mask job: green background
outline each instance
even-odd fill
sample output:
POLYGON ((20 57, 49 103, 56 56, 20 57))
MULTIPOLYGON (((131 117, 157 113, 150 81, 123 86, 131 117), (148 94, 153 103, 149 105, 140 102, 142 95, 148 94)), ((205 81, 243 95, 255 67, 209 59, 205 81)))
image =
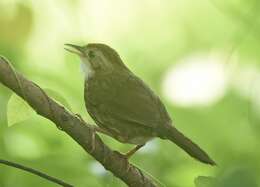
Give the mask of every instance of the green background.
MULTIPOLYGON (((154 140, 131 158, 132 162, 157 180, 161 186, 186 187, 198 186, 249 187, 260 187, 260 164, 259 137, 260 133, 259 120, 260 94, 259 15, 259 0, 228 0, 145 0, 141 1, 135 0, 55 0, 38 1, 28 0, 0 0, 0 54, 9 59, 17 70, 44 88, 54 90, 64 97, 69 104, 73 112, 81 114, 87 121, 92 122, 84 107, 83 94, 83 76, 79 69, 80 62, 77 57, 68 53, 63 49, 65 43, 84 44, 92 42, 100 42, 108 44, 117 50, 128 67, 146 82, 163 100, 178 129, 188 136, 206 150, 217 163, 217 167, 208 166, 195 161, 170 142, 158 139, 154 140), (168 96, 173 96, 182 89, 170 92, 171 83, 166 85, 166 76, 182 67, 187 81, 177 83, 186 88, 175 100, 168 96), (210 63, 209 57, 221 65, 220 72, 214 68, 219 66, 206 66, 210 63), (214 86, 222 79, 221 88, 214 86), (192 65, 192 71, 184 70, 192 65), (192 86, 197 79, 198 87, 192 86), (210 99, 204 97, 205 92, 210 99), (197 76, 205 75, 202 79, 197 76), (207 85, 202 83, 209 80, 207 85), (199 58, 194 58, 199 54, 199 58)), ((0 84, 0 158, 14 161, 35 168, 62 179, 78 187, 125 186, 122 182, 109 173, 64 133, 60 131, 49 121, 35 114, 28 119, 8 128, 7 121, 7 103, 12 93, 0 84)), ((0 187, 56 186, 36 176, 8 167, 0 165, 0 187)), ((106 136, 101 137, 111 148, 124 152, 133 146, 121 144, 106 136)))

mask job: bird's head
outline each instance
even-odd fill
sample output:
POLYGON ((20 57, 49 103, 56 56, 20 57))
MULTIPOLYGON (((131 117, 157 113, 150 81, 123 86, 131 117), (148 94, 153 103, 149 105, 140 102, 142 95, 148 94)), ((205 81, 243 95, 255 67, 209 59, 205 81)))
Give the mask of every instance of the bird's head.
POLYGON ((64 48, 68 51, 78 55, 80 57, 82 64, 81 63, 83 70, 87 75, 88 76, 92 76, 94 73, 99 72, 109 72, 115 69, 115 68, 124 67, 124 65, 120 57, 116 51, 107 45, 99 43, 91 43, 84 46, 79 46, 71 44, 64 44, 69 48, 64 48))

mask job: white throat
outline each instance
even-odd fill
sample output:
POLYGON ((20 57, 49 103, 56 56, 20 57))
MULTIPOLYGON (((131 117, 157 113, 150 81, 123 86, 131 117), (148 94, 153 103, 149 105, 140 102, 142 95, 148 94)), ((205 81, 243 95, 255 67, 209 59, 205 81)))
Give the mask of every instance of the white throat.
POLYGON ((81 59, 82 63, 81 61, 81 69, 84 75, 86 80, 87 80, 94 75, 94 71, 89 62, 86 61, 86 59, 81 59))

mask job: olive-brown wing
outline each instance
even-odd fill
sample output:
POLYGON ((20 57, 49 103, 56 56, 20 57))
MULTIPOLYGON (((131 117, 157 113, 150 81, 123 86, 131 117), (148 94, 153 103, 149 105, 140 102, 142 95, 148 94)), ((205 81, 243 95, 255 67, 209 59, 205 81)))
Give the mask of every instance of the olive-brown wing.
POLYGON ((107 116, 115 121, 116 124, 112 124, 119 129, 124 128, 124 123, 128 122, 134 126, 144 126, 152 129, 158 127, 159 125, 169 123, 170 119, 163 105, 160 100, 148 86, 141 80, 137 77, 133 75, 126 77, 125 81, 113 81, 113 85, 109 86, 107 93, 115 93, 106 95, 106 97, 100 98, 104 104, 101 110, 107 114, 107 116))

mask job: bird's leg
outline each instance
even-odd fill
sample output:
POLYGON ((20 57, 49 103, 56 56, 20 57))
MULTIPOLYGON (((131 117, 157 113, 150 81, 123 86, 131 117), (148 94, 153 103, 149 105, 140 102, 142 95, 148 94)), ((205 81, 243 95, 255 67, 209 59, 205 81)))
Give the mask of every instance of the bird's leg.
POLYGON ((142 147, 146 144, 141 144, 134 147, 134 148, 130 150, 126 153, 125 152, 125 157, 128 159, 142 147))
POLYGON ((111 136, 112 136, 110 132, 109 132, 105 129, 95 126, 91 126, 92 133, 91 131, 92 137, 92 143, 91 154, 95 149, 95 140, 96 132, 99 132, 106 135, 111 136))

